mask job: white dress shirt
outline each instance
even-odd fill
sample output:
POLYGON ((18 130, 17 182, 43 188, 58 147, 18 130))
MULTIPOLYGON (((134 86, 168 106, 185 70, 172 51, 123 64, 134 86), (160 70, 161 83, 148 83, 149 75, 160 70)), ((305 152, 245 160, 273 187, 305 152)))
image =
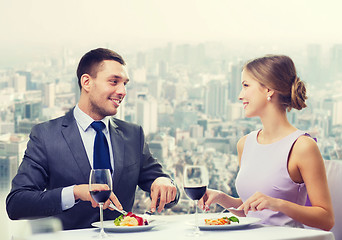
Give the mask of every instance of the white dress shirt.
MULTIPOLYGON (((91 124, 94 120, 89 116, 85 113, 76 105, 74 109, 74 116, 76 120, 79 131, 86 151, 91 168, 93 168, 93 156, 94 144, 96 132, 91 126, 91 124)), ((63 188, 62 193, 62 209, 65 210, 70 208, 74 206, 75 202, 73 191, 74 186, 75 185, 63 188)), ((105 135, 109 146, 109 150, 111 165, 114 171, 114 160, 109 131, 109 117, 105 117, 105 118, 101 120, 106 126, 103 130, 103 132, 105 135)))

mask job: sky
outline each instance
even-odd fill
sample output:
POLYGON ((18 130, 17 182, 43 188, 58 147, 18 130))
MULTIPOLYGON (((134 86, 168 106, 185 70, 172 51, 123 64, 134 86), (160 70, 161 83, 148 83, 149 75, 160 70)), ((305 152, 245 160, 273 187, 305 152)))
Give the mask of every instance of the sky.
POLYGON ((49 47, 72 46, 76 47, 103 46, 107 44, 122 46, 136 50, 158 45, 165 46, 168 42, 189 43, 214 42, 222 42, 233 45, 249 45, 268 44, 292 45, 317 43, 327 45, 342 44, 342 1, 338 0, 227 0, 64 0, 0 0, 0 54, 0 63, 10 59, 34 52, 39 53, 49 47))

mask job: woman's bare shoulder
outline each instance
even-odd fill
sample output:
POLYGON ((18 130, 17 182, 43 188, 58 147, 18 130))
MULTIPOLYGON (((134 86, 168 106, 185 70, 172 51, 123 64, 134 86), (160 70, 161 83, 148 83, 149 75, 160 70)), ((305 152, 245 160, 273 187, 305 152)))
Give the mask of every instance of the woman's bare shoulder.
POLYGON ((320 162, 322 161, 322 157, 320 151, 316 142, 313 138, 309 136, 303 135, 298 138, 293 147, 291 156, 292 155, 296 161, 297 160, 298 160, 297 164, 303 165, 308 164, 312 164, 317 161, 320 162))
POLYGON ((293 151, 294 151, 299 154, 306 154, 311 152, 309 151, 317 150, 318 148, 316 141, 311 137, 306 135, 303 135, 298 138, 293 147, 293 151))
POLYGON ((245 136, 241 137, 237 143, 237 149, 238 153, 242 153, 245 143, 247 136, 246 134, 245 136))

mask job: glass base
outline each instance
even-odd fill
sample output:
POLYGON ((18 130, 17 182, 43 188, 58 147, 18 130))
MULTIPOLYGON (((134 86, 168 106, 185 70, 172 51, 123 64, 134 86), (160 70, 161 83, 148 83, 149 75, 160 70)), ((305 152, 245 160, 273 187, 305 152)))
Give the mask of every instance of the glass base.
POLYGON ((103 229, 101 229, 99 236, 99 238, 103 239, 104 238, 108 238, 109 237, 108 234, 105 233, 103 229))
POLYGON ((199 228, 197 228, 192 232, 187 234, 188 237, 198 237, 204 234, 203 233, 203 232, 200 231, 199 228))
POLYGON ((92 237, 95 239, 104 239, 109 238, 109 235, 102 229, 100 229, 100 232, 92 237))

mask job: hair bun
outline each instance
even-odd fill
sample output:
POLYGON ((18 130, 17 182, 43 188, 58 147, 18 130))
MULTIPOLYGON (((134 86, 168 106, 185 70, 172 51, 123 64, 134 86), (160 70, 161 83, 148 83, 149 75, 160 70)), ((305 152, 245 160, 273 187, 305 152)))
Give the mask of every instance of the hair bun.
POLYGON ((305 100, 307 99, 306 92, 306 88, 304 82, 300 80, 300 78, 296 76, 293 82, 291 90, 291 108, 294 108, 298 110, 302 110, 301 109, 306 107, 305 100))

